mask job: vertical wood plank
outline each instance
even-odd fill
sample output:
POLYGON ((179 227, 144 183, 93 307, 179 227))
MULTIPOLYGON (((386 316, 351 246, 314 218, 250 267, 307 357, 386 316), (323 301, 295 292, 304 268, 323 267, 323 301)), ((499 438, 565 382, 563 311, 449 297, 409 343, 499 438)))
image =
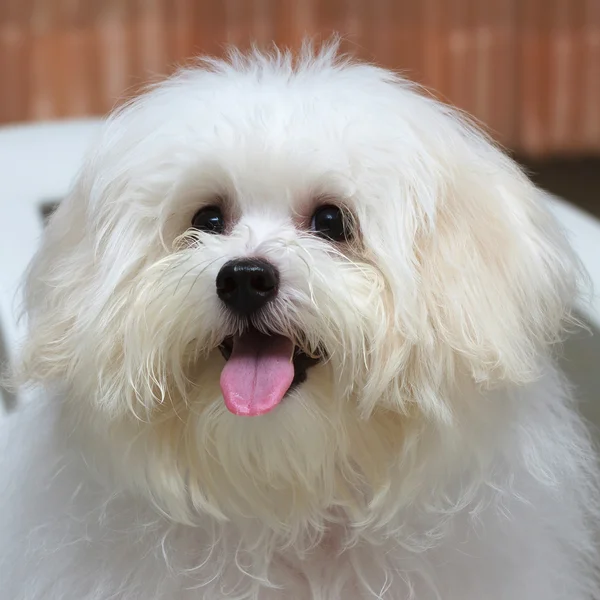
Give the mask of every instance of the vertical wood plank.
POLYGON ((0 122, 10 122, 27 120, 29 113, 30 81, 28 76, 31 46, 28 18, 31 9, 29 0, 5 0, 0 6, 0 83, 0 122))
POLYGON ((250 24, 252 41, 257 44, 257 46, 265 48, 273 39, 274 25, 272 21, 271 0, 249 0, 251 3, 251 15, 250 24))
POLYGON ((467 75, 474 89, 473 112, 481 122, 485 124, 489 132, 502 143, 510 143, 515 129, 514 115, 516 110, 517 80, 517 54, 515 46, 515 31, 517 0, 491 0, 490 2, 476 4, 475 9, 474 47, 471 54, 474 58, 475 69, 467 75))
POLYGON ((55 40, 52 38, 53 32, 53 24, 52 20, 55 13, 55 4, 49 1, 41 0, 34 0, 31 15, 32 42, 31 55, 31 67, 29 73, 29 80, 31 95, 30 112, 28 118, 36 120, 50 119, 57 116, 54 89, 57 84, 58 64, 55 40))
POLYGON ((448 86, 444 85, 446 77, 443 62, 444 51, 443 34, 443 21, 446 7, 444 0, 423 0, 420 5, 421 9, 420 17, 422 24, 421 42, 419 46, 422 57, 422 71, 423 83, 443 97, 447 95, 448 86))
POLYGON ((582 69, 583 75, 582 94, 583 106, 578 106, 582 114, 582 145, 586 150, 596 152, 600 151, 600 2, 596 0, 585 0, 584 6, 583 49, 582 69))
POLYGON ((95 25, 95 42, 94 59, 97 63, 99 100, 97 100, 98 112, 103 113, 110 110, 126 92, 130 84, 131 58, 128 35, 127 7, 119 0, 110 0, 101 5, 98 12, 98 19, 95 25))
POLYGON ((226 25, 227 21, 225 3, 213 1, 196 2, 195 20, 196 44, 200 54, 205 54, 215 56, 222 56, 226 47, 227 36, 226 25))
POLYGON ((194 11, 196 3, 192 0, 174 0, 170 3, 166 0, 165 19, 165 25, 168 29, 167 38, 168 50, 167 52, 170 65, 181 64, 187 63, 196 53, 194 34, 193 30, 194 24, 194 11))
POLYGON ((548 12, 548 6, 556 0, 523 0, 519 6, 519 38, 520 42, 519 55, 519 138, 515 140, 517 147, 534 154, 541 154, 548 151, 548 136, 547 125, 549 117, 549 91, 548 12))
POLYGON ((474 33, 475 29, 473 0, 455 0, 449 10, 447 24, 447 51, 444 67, 447 71, 448 77, 446 95, 451 102, 470 112, 474 110, 474 87, 475 83, 473 75, 475 71, 474 40, 474 33))

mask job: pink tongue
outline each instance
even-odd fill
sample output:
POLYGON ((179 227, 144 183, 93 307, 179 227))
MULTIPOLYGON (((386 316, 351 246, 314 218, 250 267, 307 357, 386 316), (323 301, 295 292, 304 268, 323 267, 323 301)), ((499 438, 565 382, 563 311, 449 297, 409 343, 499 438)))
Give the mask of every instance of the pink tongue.
POLYGON ((255 331, 250 331, 234 339, 232 354, 223 369, 220 378, 220 385, 227 408, 236 415, 256 416, 267 413, 280 403, 290 386, 294 377, 294 367, 292 361, 294 346, 291 340, 283 336, 268 336, 255 331))

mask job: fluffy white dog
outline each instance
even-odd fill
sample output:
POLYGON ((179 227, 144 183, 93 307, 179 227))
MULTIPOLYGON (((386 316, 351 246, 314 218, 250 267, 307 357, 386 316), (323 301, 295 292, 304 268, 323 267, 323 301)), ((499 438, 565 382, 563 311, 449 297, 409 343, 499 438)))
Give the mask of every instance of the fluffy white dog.
POLYGON ((296 59, 285 53, 233 55, 228 62, 207 60, 159 85, 109 118, 72 191, 52 218, 25 289, 29 330, 19 376, 42 385, 49 400, 5 420, 15 432, 2 466, 1 595, 2 600, 283 600, 587 600, 600 598, 595 579, 596 465, 589 439, 549 350, 560 337, 579 277, 568 245, 545 209, 539 193, 514 164, 462 117, 388 71, 339 58, 335 42, 316 52, 307 46, 296 59))

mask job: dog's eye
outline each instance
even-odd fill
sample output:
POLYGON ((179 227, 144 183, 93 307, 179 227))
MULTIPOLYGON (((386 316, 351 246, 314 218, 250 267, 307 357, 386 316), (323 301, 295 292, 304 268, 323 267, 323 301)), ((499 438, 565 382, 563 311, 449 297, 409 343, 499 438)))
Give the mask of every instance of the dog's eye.
POLYGON ((350 239, 351 233, 347 219, 342 211, 339 207, 331 205, 326 205, 318 208, 315 212, 312 218, 312 230, 321 237, 334 241, 344 241, 350 239))
POLYGON ((192 225, 194 228, 204 232, 220 234, 224 232, 225 226, 224 218, 220 208, 213 206, 201 208, 195 215, 192 220, 192 225))

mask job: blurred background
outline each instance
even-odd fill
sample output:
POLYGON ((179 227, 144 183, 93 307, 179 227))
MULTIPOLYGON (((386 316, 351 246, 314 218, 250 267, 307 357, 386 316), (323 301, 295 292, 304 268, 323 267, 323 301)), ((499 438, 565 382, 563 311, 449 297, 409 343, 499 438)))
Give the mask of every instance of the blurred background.
POLYGON ((229 44, 247 48, 251 42, 298 47, 306 33, 324 40, 336 31, 343 34, 345 50, 398 71, 432 89, 442 99, 472 113, 492 135, 526 165, 541 184, 600 214, 600 83, 600 0, 0 0, 0 124, 101 115, 145 84, 202 54, 222 55, 229 44))

